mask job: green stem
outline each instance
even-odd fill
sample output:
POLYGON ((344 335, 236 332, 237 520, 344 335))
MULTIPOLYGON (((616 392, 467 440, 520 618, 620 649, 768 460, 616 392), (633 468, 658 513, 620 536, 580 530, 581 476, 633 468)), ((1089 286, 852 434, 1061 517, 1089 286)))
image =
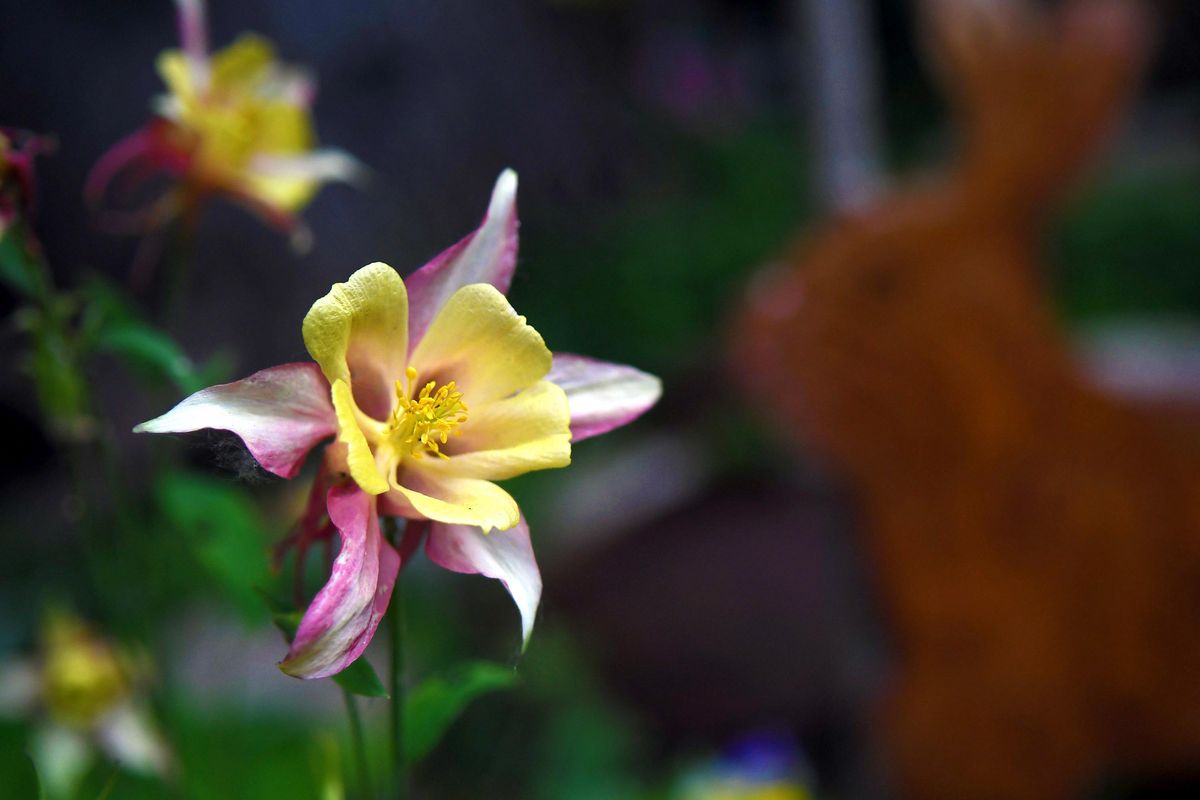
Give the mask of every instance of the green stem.
POLYGON ((360 796, 365 797, 373 797, 362 722, 354 695, 348 690, 343 688, 342 692, 346 707, 350 730, 352 749, 354 753, 355 767, 357 771, 360 796))
POLYGON ((114 766, 112 771, 96 800, 109 800, 114 790, 120 776, 119 768, 114 766))
POLYGON ((162 324, 169 331, 177 332, 183 329, 184 318, 188 305, 187 301, 191 282, 196 239, 195 234, 196 220, 194 214, 185 214, 174 224, 167 256, 167 271, 162 310, 163 315, 162 324))
POLYGON ((404 673, 404 649, 403 645, 404 633, 402 599, 399 581, 394 588, 389 611, 390 622, 391 666, 391 702, 390 706, 391 722, 391 745, 396 797, 402 800, 408 796, 408 778, 404 742, 404 716, 405 696, 404 673))
MULTIPOLYGON (((405 800, 408 796, 408 766, 405 754, 404 719, 405 714, 404 651, 404 620, 401 584, 398 578, 394 587, 387 615, 389 621, 390 645, 390 705, 391 755, 394 795, 399 800, 405 800)), ((399 549, 404 526, 393 518, 385 518, 389 538, 393 546, 399 549)))

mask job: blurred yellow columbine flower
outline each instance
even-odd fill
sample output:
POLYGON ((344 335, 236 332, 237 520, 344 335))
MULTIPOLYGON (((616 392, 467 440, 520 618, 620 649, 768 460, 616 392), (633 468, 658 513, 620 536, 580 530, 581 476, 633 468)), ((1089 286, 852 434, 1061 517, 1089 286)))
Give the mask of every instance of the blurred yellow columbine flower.
POLYGON ((146 663, 119 649, 77 616, 60 609, 47 612, 40 631, 37 655, 31 659, 16 659, 0 664, 0 714, 35 719, 31 752, 50 798, 71 797, 98 750, 130 771, 164 777, 171 771, 172 757, 137 691, 148 674, 146 663))
POLYGON ((360 269, 313 304, 302 324, 303 340, 314 362, 269 368, 237 382, 203 390, 134 430, 158 433, 221 429, 236 433, 265 470, 293 478, 310 449, 333 435, 298 532, 289 541, 302 557, 311 543, 337 533, 343 541, 329 580, 307 608, 281 669, 302 678, 325 677, 346 668, 364 650, 389 602, 400 563, 424 536, 428 558, 451 571, 481 574, 501 580, 520 609, 524 641, 531 632, 542 588, 526 524, 514 499, 495 482, 531 471, 566 466, 573 443, 629 423, 658 401, 660 381, 634 368, 548 350, 540 334, 515 312, 505 296, 515 268, 517 248, 516 175, 508 169, 498 179, 482 226, 404 280, 388 264, 374 263, 360 269), (380 535, 378 514, 410 519, 400 553, 380 535))
POLYGON ((117 176, 128 168, 136 187, 154 172, 164 172, 179 179, 174 190, 133 215, 134 225, 152 227, 180 214, 193 214, 208 195, 222 193, 254 211, 270 224, 291 234, 302 244, 308 235, 296 215, 313 197, 323 181, 354 181, 363 175, 363 168, 354 158, 337 149, 317 149, 310 108, 315 96, 314 82, 304 71, 280 63, 271 42, 255 34, 244 34, 228 47, 210 56, 207 51, 205 13, 203 0, 177 0, 183 47, 161 53, 156 66, 169 92, 155 100, 156 116, 147 126, 118 143, 99 160, 89 177, 86 192, 95 203, 99 203, 117 176))

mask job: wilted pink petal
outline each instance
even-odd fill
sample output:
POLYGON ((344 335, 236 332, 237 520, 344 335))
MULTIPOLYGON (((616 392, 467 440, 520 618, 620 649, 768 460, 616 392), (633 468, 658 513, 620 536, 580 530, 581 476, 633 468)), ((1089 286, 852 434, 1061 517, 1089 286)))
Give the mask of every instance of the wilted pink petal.
POLYGON ((114 177, 128 166, 145 159, 154 147, 154 135, 149 125, 123 138, 102 154, 87 176, 84 187, 84 194, 90 203, 98 204, 105 194, 114 177))
POLYGON ((207 429, 227 430, 239 436, 260 465, 268 471, 285 478, 294 477, 308 452, 320 441, 336 433, 336 420, 330 398, 329 386, 317 365, 312 363, 294 363, 262 370, 240 381, 206 388, 188 397, 164 415, 134 427, 135 432, 164 433, 181 433, 207 429))
POLYGON ((510 286, 515 268, 518 242, 518 221, 516 203, 517 175, 512 169, 506 169, 497 179, 488 209, 479 228, 420 268, 406 279, 410 306, 409 319, 409 348, 414 350, 435 316, 452 294, 462 287, 473 283, 489 283, 505 294, 510 286))
MULTIPOLYGON (((56 140, 51 136, 38 135, 22 129, 0 126, 0 184, 11 181, 16 190, 12 206, 7 205, 11 199, 0 194, 0 213, 9 216, 19 212, 28 219, 35 204, 36 187, 34 161, 36 157, 52 153, 56 148, 56 140)), ((0 228, 6 221, 0 218, 0 228)), ((0 185, 1 190, 9 187, 0 185)))
POLYGON ((578 441, 607 432, 633 421, 656 403, 661 394, 661 383, 658 378, 631 367, 602 361, 568 353, 555 353, 551 369, 546 379, 560 386, 566 393, 570 408, 572 441, 578 441))
POLYGON ((327 497, 328 514, 341 537, 341 547, 332 565, 330 577, 304 614, 288 653, 279 668, 287 674, 306 679, 322 678, 338 673, 358 658, 368 645, 389 603, 400 564, 400 556, 381 536, 374 499, 352 483, 332 488, 327 497))
POLYGON ((505 531, 494 531, 485 535, 478 527, 437 523, 430 523, 426 552, 431 561, 451 571, 470 574, 479 574, 500 580, 512 597, 518 608, 521 618, 523 642, 527 643, 533 628, 542 588, 542 582, 531 544, 528 526, 523 516, 517 526, 505 531))
MULTIPOLYGON (((106 196, 136 193, 152 179, 163 174, 174 176, 186 175, 191 168, 192 157, 187 151, 171 144, 171 123, 156 118, 142 128, 119 141, 104 153, 90 171, 84 184, 84 197, 95 208, 104 208, 106 196), (112 190, 115 183, 118 191, 112 190)), ((179 210, 173 193, 168 192, 166 196, 146 202, 142 207, 131 211, 105 209, 101 226, 114 232, 141 233, 158 226, 179 210)))

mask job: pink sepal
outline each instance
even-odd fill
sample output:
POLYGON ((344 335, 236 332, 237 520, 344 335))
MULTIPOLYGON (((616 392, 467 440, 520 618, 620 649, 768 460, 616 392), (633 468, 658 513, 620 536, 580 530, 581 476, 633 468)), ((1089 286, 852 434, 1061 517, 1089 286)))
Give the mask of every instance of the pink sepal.
POLYGON ((327 382, 316 363, 307 362, 287 364, 263 370, 240 381, 206 388, 188 397, 164 415, 135 427, 134 432, 179 433, 208 429, 228 430, 241 438, 252 455, 265 470, 285 478, 295 477, 309 451, 322 440, 336 433, 337 426, 327 382))
POLYGON ((494 530, 486 535, 478 527, 431 522, 425 551, 431 561, 451 571, 470 574, 479 574, 500 580, 515 601, 521 617, 523 643, 527 643, 533 628, 542 589, 542 582, 531 543, 528 525, 522 516, 517 526, 505 531, 494 530))
POLYGON ((518 219, 516 203, 517 175, 509 168, 498 177, 488 209, 479 228, 437 256, 406 279, 409 301, 409 349, 414 349, 445 302, 461 287, 477 283, 489 283, 505 294, 510 286, 515 267, 518 245, 518 219))
POLYGON ((661 383, 657 377, 628 366, 611 363, 569 353, 554 353, 551 370, 545 378, 564 389, 570 405, 572 441, 578 441, 602 434, 632 422, 654 405, 661 395, 661 383))
POLYGON ((381 536, 374 498, 351 483, 331 488, 327 497, 328 514, 341 539, 341 547, 332 565, 330 577, 305 612, 287 655, 279 667, 286 673, 303 679, 316 679, 336 674, 354 662, 367 647, 388 606, 400 565, 400 556, 381 536))

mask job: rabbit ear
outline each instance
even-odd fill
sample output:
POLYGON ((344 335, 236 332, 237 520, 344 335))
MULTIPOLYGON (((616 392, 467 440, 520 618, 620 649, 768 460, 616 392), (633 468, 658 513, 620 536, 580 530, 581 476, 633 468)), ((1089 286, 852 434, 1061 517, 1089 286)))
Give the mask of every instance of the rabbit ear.
POLYGON ((922 0, 933 60, 947 89, 965 135, 964 174, 969 185, 977 194, 1012 205, 1014 210, 1035 209, 1064 190, 1125 108, 1146 50, 1146 23, 1133 0, 1067 0, 1054 11, 1043 11, 1028 0, 922 0))
POLYGON ((986 96, 989 84, 995 77, 997 64, 1005 59, 1005 55, 1024 47, 1023 40, 1028 40, 1040 21, 1026 0, 923 0, 921 7, 928 48, 936 70, 948 90, 963 102, 986 96))

